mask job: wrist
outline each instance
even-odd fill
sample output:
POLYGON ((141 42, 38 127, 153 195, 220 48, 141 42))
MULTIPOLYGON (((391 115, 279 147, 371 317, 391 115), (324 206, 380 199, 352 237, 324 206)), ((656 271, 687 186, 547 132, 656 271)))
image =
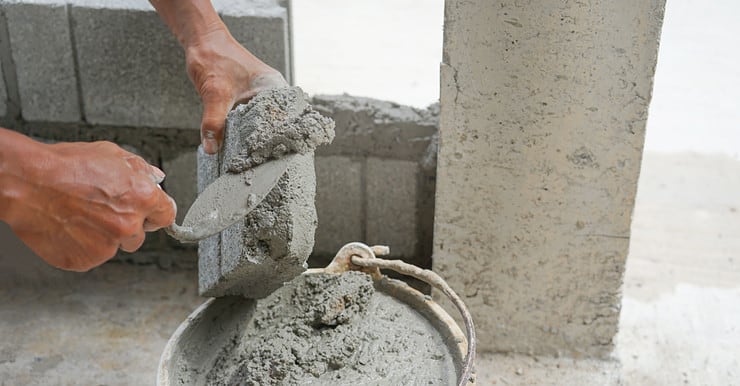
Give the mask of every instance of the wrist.
POLYGON ((207 35, 228 32, 227 28, 213 7, 210 0, 190 0, 186 1, 176 0, 160 0, 151 2, 180 43, 182 47, 186 48, 196 45, 200 45, 207 35))
POLYGON ((176 35, 181 45, 186 51, 191 48, 203 46, 212 36, 217 36, 222 35, 225 37, 230 37, 230 33, 225 25, 218 15, 215 15, 215 18, 204 18, 197 23, 185 26, 176 35))
POLYGON ((35 188, 36 177, 44 166, 49 164, 46 154, 48 145, 33 140, 18 133, 0 128, 0 220, 12 225, 23 215, 21 208, 26 200, 29 200, 31 195, 35 188))

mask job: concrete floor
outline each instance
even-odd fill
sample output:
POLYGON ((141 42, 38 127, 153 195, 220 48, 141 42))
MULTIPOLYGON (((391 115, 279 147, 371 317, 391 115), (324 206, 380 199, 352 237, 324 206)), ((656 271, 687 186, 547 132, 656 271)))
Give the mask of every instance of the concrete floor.
POLYGON ((6 225, 0 222, 0 386, 29 385, 145 385, 154 383, 159 356, 168 338, 185 317, 204 300, 197 296, 197 275, 195 271, 163 271, 154 265, 136 266, 119 263, 108 263, 90 272, 82 274, 58 271, 45 264, 9 233, 6 225))
POLYGON ((688 385, 740 385, 740 248, 740 161, 724 156, 689 153, 649 153, 645 153, 633 221, 631 242, 623 291, 624 295, 615 357, 620 363, 561 359, 535 359, 524 356, 483 355, 478 367, 482 384, 525 385, 616 385, 620 383, 639 386, 688 385))
MULTIPOLYGON (((633 234, 624 289, 623 310, 615 355, 622 363, 593 361, 482 354, 478 364, 480 385, 616 385, 622 382, 627 385, 737 385, 740 374, 740 326, 740 214, 740 162, 724 156, 646 153, 634 217, 633 234)), ((9 234, 4 224, 0 228, 0 385, 142 385, 154 382, 158 358, 170 334, 202 300, 197 296, 195 271, 164 271, 156 267, 110 263, 86 274, 60 272, 45 265, 9 234)))

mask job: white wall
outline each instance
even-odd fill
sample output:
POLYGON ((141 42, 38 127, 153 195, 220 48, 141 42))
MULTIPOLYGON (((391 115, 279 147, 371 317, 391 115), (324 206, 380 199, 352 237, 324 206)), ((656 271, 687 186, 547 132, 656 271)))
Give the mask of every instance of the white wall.
POLYGON ((293 0, 294 53, 296 84, 311 94, 321 93, 336 94, 345 92, 355 95, 388 100, 423 108, 439 99, 439 65, 441 61, 444 0, 293 0))
POLYGON ((706 153, 724 153, 736 158, 740 157, 740 19, 740 1, 734 0, 667 0, 652 103, 650 108, 645 150, 670 152, 681 151, 692 151, 706 153))
MULTIPOLYGON (((294 0, 295 50, 296 81, 310 93, 346 93, 374 97, 422 107, 437 99, 439 94, 439 63, 441 59, 443 12, 444 0, 294 0)), ((738 0, 669 0, 667 4, 646 139, 645 150, 668 152, 687 151, 724 153, 736 158, 740 157, 740 8, 738 0)))

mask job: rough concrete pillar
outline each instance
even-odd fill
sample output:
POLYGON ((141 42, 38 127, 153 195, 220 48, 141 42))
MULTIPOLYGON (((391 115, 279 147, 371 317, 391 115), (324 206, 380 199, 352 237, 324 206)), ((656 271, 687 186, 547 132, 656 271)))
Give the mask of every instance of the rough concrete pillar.
POLYGON ((632 213, 665 0, 563 2, 554 0, 492 3, 486 0, 446 0, 444 50, 441 72, 441 113, 434 242, 434 267, 463 294, 477 321, 481 350, 574 356, 606 356, 612 349, 620 310, 620 289, 629 242, 632 213))

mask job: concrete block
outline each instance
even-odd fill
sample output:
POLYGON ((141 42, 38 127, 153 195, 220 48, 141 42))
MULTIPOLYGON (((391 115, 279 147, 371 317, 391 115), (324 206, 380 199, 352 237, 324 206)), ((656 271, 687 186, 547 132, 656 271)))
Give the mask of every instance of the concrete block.
POLYGON ((166 177, 162 185, 165 191, 175 200, 178 209, 177 214, 177 222, 181 223, 187 211, 197 196, 197 151, 193 150, 184 152, 170 159, 163 160, 162 164, 162 168, 166 175, 166 177))
POLYGON ((275 282, 291 280, 303 271, 302 265, 312 249, 314 241, 314 232, 302 231, 293 232, 294 229, 315 229, 317 221, 314 203, 315 195, 315 175, 312 153, 298 156, 273 190, 258 207, 247 216, 243 222, 238 223, 222 232, 220 275, 215 285, 210 288, 201 287, 201 293, 208 296, 245 295, 249 297, 262 298, 273 291, 275 282))
POLYGON ((318 226, 316 233, 313 254, 324 257, 333 257, 344 244, 354 241, 364 241, 363 199, 364 195, 362 173, 363 169, 361 161, 341 156, 328 156, 315 158, 316 176, 316 208, 318 219, 318 226))
POLYGON ((366 241, 371 245, 376 244, 389 245, 393 257, 404 257, 412 263, 417 253, 418 237, 417 228, 417 193, 419 166, 416 162, 406 161, 388 160, 371 157, 367 159, 367 221, 366 241))
POLYGON ((22 117, 28 121, 75 122, 81 120, 75 65, 74 53, 66 3, 62 0, 56 1, 40 1, 6 2, 2 6, 5 13, 13 61, 15 65, 22 117))
MULTIPOLYGON (((199 128, 201 109, 199 98, 186 73, 183 50, 147 1, 108 2, 76 0, 71 9, 85 115, 89 122, 99 124, 183 128, 199 128)), ((285 34, 280 33, 286 22, 285 10, 273 1, 256 1, 227 2, 223 16, 235 30, 237 40, 258 55, 265 56, 267 63, 284 73, 289 66, 283 59, 287 54, 279 54, 274 50, 287 49, 285 34)), ((218 1, 215 6, 220 10, 218 1)))
POLYGON ((621 283, 630 239, 630 222, 634 201, 665 0, 592 1, 587 3, 539 2, 537 7, 512 2, 491 8, 486 0, 451 0, 446 2, 444 57, 441 74, 441 116, 434 237, 434 268, 463 296, 477 323, 479 350, 574 357, 609 357, 619 321, 621 283))
POLYGON ((197 192, 199 194, 219 176, 220 170, 219 157, 217 154, 211 155, 204 152, 202 145, 197 147, 197 192))
POLYGON ((425 110, 374 99, 341 95, 335 96, 320 95, 313 97, 312 102, 315 109, 336 122, 336 135, 332 144, 317 150, 318 156, 334 155, 369 156, 417 161, 422 158, 438 126, 438 108, 434 105, 425 110))
POLYGON ((230 172, 242 170, 269 160, 286 152, 298 151, 290 159, 287 170, 269 193, 244 219, 223 231, 221 237, 220 273, 216 279, 201 277, 201 292, 209 296, 241 295, 252 298, 263 298, 305 270, 306 262, 313 248, 317 219, 315 205, 315 191, 314 147, 332 140, 334 123, 329 119, 321 116, 310 108, 301 90, 297 88, 286 88, 260 94, 245 105, 239 107, 230 113, 227 120, 220 170, 221 175, 230 172), (210 288, 203 283, 214 283, 210 288))
MULTIPOLYGON (((198 264, 200 293, 203 295, 204 289, 211 288, 215 286, 220 275, 221 235, 220 233, 199 242, 198 249, 198 264)), ((206 154, 203 150, 203 146, 199 146, 197 152, 197 191, 199 194, 219 176, 219 156, 206 154)))
POLYGON ((5 85, 3 68, 0 62, 0 117, 7 115, 7 111, 8 95, 7 90, 5 85))

